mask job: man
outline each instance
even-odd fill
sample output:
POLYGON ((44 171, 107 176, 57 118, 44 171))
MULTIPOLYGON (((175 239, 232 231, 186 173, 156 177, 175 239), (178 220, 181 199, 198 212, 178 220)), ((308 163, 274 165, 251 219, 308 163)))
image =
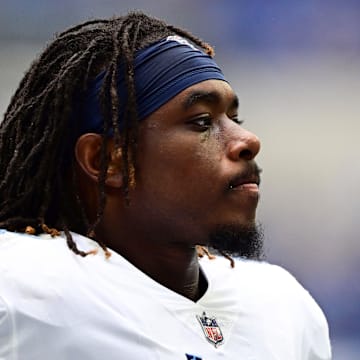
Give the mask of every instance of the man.
POLYGON ((12 100, 1 125, 0 244, 0 359, 77 359, 300 359, 330 359, 330 351, 327 324, 323 314, 312 298, 285 270, 262 261, 261 235, 255 220, 259 191, 259 170, 254 160, 260 148, 258 137, 243 128, 238 117, 238 98, 212 58, 212 48, 191 34, 140 13, 131 13, 125 17, 87 22, 62 33, 47 48, 26 74, 12 100), (200 260, 198 255, 209 254, 200 260))

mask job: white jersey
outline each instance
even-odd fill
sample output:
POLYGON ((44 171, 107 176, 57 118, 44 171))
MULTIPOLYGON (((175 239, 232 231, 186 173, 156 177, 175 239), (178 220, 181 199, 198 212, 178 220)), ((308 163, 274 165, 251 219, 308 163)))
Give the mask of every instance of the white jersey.
MULTIPOLYGON (((201 259, 201 268, 208 281, 208 289, 199 301, 194 302, 172 291, 156 282, 115 252, 107 260, 101 251, 83 258, 69 250, 63 236, 52 238, 48 235, 34 236, 0 230, 0 360, 9 360, 193 360, 234 359, 249 360, 323 360, 331 358, 327 322, 322 312, 311 296, 290 274, 280 267, 263 262, 239 260, 233 269, 228 261, 219 256, 216 260, 201 259)), ((82 236, 74 234, 74 238, 79 247, 86 250, 98 247, 96 243, 82 236)))

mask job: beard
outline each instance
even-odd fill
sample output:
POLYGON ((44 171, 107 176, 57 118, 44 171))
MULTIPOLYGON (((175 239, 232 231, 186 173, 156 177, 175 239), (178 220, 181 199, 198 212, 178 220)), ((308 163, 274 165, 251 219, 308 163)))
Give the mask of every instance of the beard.
POLYGON ((245 225, 236 225, 222 225, 215 228, 209 235, 208 246, 217 252, 226 256, 246 258, 247 259, 262 260, 265 258, 263 244, 263 230, 260 224, 245 225))

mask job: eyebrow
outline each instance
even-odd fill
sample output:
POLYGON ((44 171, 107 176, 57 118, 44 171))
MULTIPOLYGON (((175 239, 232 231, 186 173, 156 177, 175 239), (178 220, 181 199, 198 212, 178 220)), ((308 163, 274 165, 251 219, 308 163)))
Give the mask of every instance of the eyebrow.
MULTIPOLYGON (((189 94, 184 101, 183 104, 184 109, 186 110, 195 105, 199 103, 216 104, 220 103, 221 101, 221 96, 218 92, 214 91, 213 92, 201 91, 194 91, 189 94)), ((237 95, 234 94, 233 99, 229 107, 233 109, 238 108, 239 104, 239 100, 237 96, 237 95)))

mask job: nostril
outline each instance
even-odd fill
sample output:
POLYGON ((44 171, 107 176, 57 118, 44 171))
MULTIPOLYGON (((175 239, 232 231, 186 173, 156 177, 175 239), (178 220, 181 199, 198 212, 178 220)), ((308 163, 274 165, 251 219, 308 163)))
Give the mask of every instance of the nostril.
POLYGON ((260 149, 260 142, 257 136, 248 131, 244 129, 240 128, 238 133, 234 134, 231 140, 229 141, 227 149, 229 158, 234 161, 237 161, 241 159, 249 161, 256 157, 260 149))
POLYGON ((239 157, 244 159, 246 160, 250 160, 254 157, 252 152, 248 149, 245 149, 240 152, 239 157))

